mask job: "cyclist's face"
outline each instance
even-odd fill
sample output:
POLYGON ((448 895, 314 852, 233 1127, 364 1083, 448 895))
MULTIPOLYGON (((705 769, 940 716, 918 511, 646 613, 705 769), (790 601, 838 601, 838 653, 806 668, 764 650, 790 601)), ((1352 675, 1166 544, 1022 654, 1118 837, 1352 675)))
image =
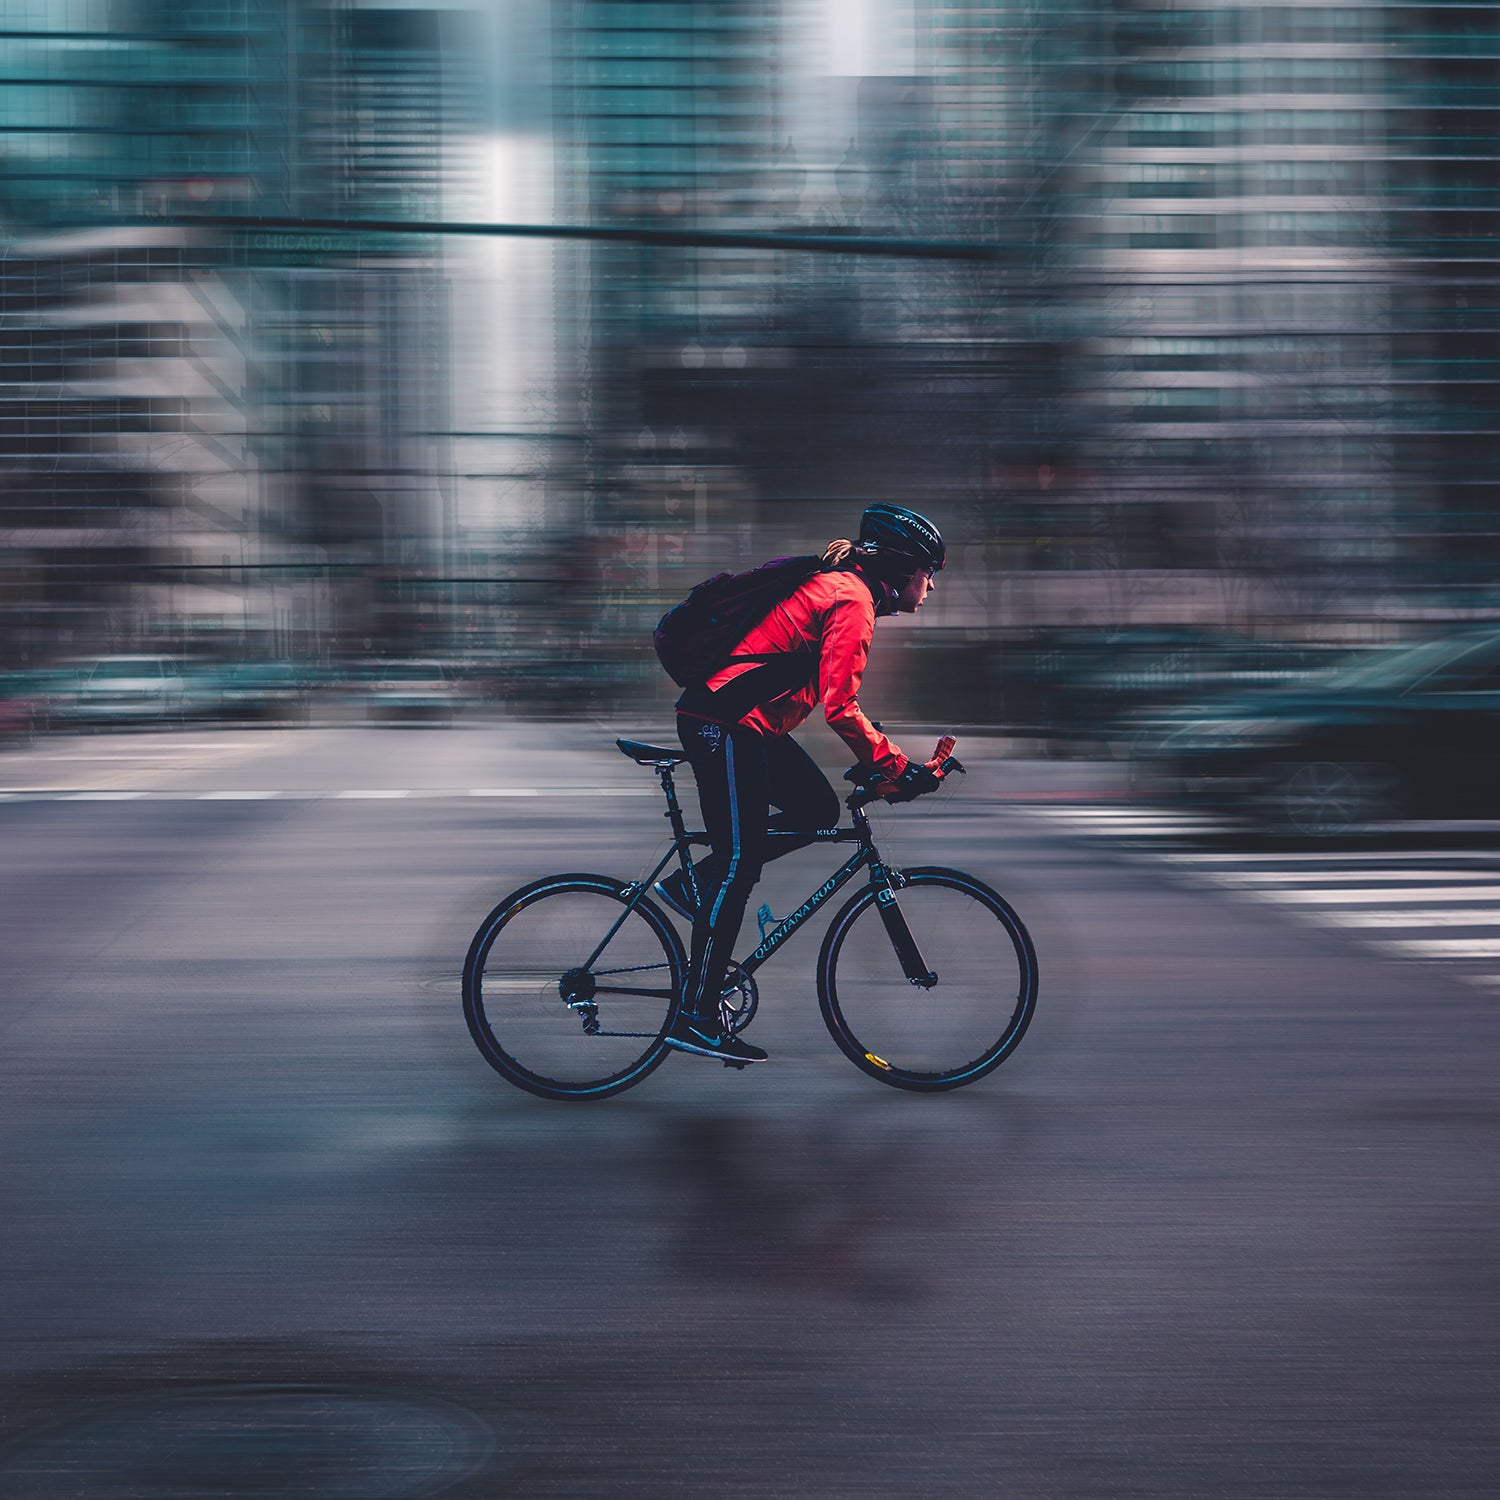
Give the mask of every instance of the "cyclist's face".
POLYGON ((921 607, 933 589, 935 569, 922 569, 915 574, 897 595, 894 608, 899 612, 914 612, 921 607))

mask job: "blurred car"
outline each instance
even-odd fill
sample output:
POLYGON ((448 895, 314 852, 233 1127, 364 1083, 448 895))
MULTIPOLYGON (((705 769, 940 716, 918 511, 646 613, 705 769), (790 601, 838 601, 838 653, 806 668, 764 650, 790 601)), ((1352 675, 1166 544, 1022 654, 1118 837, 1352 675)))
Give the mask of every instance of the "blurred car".
POLYGON ((302 663, 286 660, 235 662, 219 669, 213 695, 215 716, 222 719, 292 721, 306 720, 308 714, 312 683, 310 670, 302 663))
POLYGON ((0 739, 12 741, 26 740, 47 729, 62 715, 76 688, 78 672, 72 669, 55 667, 0 673, 0 739))
POLYGON ((400 722, 418 721, 448 722, 456 715, 462 696, 460 685, 446 664, 434 659, 379 662, 359 691, 367 717, 373 721, 400 722))
POLYGON ((1183 707, 1138 737, 1136 750, 1163 786, 1207 803, 1253 814, 1274 827, 1308 835, 1335 835, 1400 817, 1490 819, 1500 815, 1500 627, 1487 627, 1365 654, 1349 665, 1314 675, 1292 688, 1229 696, 1183 707))
POLYGON ((187 701, 187 684, 175 660, 170 656, 141 654, 101 657, 83 672, 70 699, 62 707, 62 716, 78 724, 123 724, 149 722, 169 722, 182 719, 187 701))
POLYGON ((1232 632, 1191 628, 1144 627, 1073 639, 1056 711, 1058 732, 1108 739, 1120 738, 1129 720, 1147 709, 1245 690, 1292 685, 1333 664, 1339 654, 1322 647, 1262 640, 1232 632))

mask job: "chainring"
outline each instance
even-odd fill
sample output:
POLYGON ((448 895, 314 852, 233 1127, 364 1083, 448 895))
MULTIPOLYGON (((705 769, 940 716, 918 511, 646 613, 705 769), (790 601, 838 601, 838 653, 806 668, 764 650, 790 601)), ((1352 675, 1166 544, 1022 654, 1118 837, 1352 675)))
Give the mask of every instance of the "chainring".
POLYGON ((725 990, 720 994, 719 1017, 722 1030, 726 1035, 737 1034, 750 1024, 758 1008, 758 989, 752 976, 743 970, 738 963, 731 963, 726 973, 725 990))

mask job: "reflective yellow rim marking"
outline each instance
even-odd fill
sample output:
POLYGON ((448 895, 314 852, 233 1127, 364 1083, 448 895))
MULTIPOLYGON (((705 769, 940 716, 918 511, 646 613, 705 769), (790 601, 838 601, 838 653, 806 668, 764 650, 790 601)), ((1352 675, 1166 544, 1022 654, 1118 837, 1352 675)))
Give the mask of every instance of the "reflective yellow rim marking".
POLYGON ((866 1059, 882 1069, 889 1072, 891 1065, 883 1059, 870 1052, 865 1052, 866 1059))

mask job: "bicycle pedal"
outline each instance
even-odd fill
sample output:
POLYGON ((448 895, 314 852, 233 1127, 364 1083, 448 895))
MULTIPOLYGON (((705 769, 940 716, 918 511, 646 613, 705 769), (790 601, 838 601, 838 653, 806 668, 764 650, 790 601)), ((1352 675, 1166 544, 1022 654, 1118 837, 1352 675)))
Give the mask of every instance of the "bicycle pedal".
POLYGON ((747 1062, 731 1059, 724 1059, 724 1066, 727 1068, 733 1068, 737 1070, 743 1070, 747 1066, 747 1062))

